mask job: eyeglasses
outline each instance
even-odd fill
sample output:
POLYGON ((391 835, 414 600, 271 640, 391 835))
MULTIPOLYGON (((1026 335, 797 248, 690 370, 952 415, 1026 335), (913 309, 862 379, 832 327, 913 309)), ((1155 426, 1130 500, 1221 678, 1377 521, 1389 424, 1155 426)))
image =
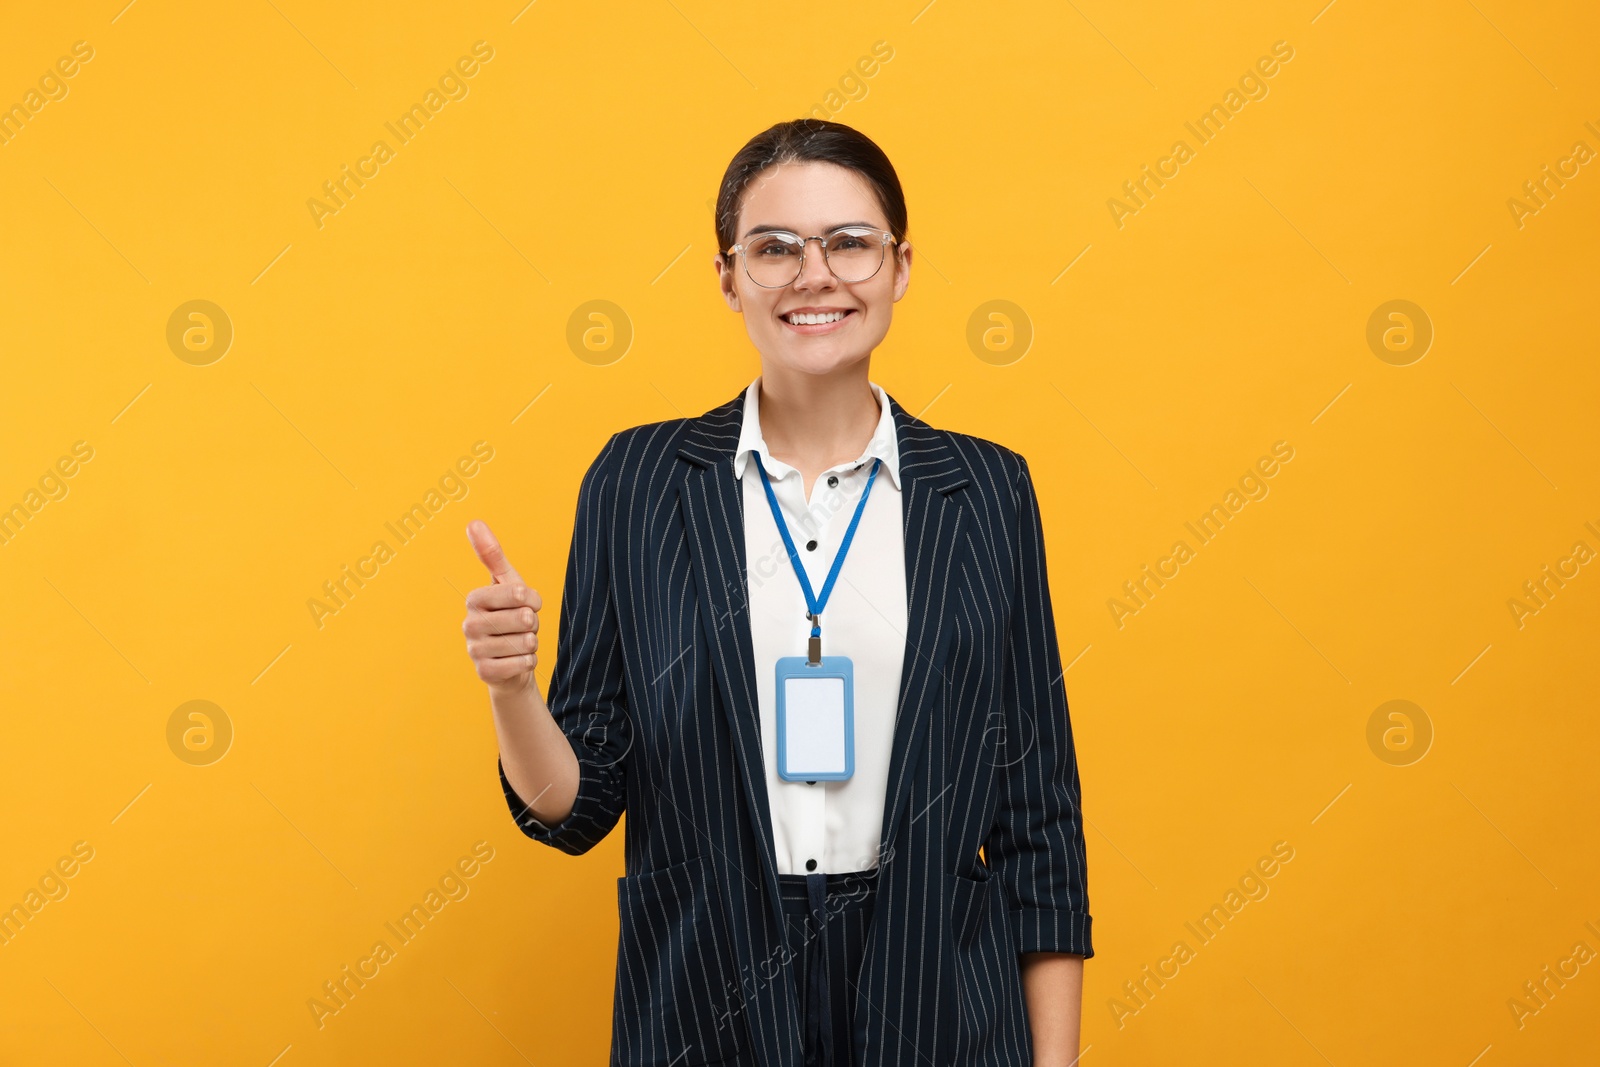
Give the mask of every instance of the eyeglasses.
POLYGON ((826 265, 842 283, 856 283, 870 279, 879 271, 886 257, 885 247, 894 240, 892 233, 865 227, 848 226, 836 228, 825 235, 806 237, 787 231, 769 231, 733 246, 725 254, 742 256, 746 273, 755 284, 769 289, 791 285, 802 273, 807 244, 814 239, 821 244, 826 265))

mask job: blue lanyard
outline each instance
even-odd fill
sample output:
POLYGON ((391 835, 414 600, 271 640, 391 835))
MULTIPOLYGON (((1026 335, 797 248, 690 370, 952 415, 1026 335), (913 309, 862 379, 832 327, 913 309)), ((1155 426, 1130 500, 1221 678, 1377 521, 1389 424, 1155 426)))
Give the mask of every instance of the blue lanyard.
POLYGON ((820 600, 815 596, 793 540, 780 510, 774 491, 759 454, 752 457, 757 464, 775 522, 781 533, 790 559, 806 597, 809 617, 813 623, 811 632, 812 662, 816 662, 820 651, 820 615, 830 595, 860 520, 882 460, 876 459, 851 521, 845 534, 823 587, 820 600))

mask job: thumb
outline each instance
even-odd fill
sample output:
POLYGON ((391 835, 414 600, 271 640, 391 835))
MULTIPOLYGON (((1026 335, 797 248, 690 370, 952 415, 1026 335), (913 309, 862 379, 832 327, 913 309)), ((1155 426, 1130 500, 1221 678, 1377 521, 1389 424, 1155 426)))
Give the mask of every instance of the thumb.
POLYGON ((474 520, 467 525, 467 534, 479 558, 490 572, 496 584, 526 584, 507 560, 498 542, 485 523, 480 520, 474 520))

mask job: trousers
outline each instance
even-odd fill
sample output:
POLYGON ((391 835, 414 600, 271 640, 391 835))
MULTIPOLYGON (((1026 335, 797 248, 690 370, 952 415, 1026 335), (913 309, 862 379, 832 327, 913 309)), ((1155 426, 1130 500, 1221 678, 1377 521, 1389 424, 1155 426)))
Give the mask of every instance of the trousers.
POLYGON ((802 1046, 804 1067, 856 1067, 853 1052, 855 994, 875 904, 878 868, 844 873, 779 874, 779 884, 787 943, 794 963, 802 1024, 802 1046))

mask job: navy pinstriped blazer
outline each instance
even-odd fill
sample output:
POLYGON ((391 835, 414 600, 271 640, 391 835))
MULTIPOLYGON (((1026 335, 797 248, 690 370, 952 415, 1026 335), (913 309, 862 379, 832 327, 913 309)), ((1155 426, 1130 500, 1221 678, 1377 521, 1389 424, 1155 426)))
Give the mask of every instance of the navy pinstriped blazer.
MULTIPOLYGON (((625 811, 625 876, 618 880, 619 931, 611 1063, 628 1067, 799 1067, 803 1019, 787 954, 764 773, 747 605, 742 496, 731 466, 742 415, 742 393, 702 415, 632 427, 611 437, 581 482, 548 705, 580 758, 580 781, 573 812, 557 826, 536 821, 500 772, 504 794, 524 834, 569 854, 583 854, 604 838, 625 811)), ((889 397, 901 455, 909 626, 889 772, 873 923, 856 995, 856 1062, 882 1067, 1032 1064, 1032 1047, 1017 953, 1041 949, 1093 956, 1077 767, 1049 591, 1038 501, 1024 457, 996 443, 924 424, 889 397)))

